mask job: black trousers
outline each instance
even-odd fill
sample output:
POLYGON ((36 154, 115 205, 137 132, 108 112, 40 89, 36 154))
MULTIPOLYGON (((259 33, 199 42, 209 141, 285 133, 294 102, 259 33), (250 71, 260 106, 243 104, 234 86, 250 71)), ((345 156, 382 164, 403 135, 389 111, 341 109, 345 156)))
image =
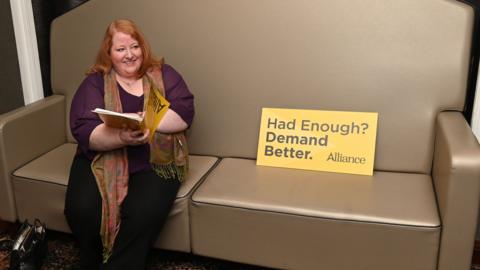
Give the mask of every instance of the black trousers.
POLYGON ((156 238, 168 215, 175 199, 181 183, 175 179, 163 179, 156 175, 153 171, 149 171, 130 174, 128 193, 121 206, 121 225, 113 247, 113 253, 106 264, 102 264, 102 245, 100 235, 102 200, 93 174, 90 167, 91 161, 81 156, 76 156, 71 168, 65 203, 65 214, 70 227, 79 244, 80 252, 80 264, 83 269, 112 269, 119 270, 123 269, 134 270, 145 269, 146 258, 152 243, 156 238))

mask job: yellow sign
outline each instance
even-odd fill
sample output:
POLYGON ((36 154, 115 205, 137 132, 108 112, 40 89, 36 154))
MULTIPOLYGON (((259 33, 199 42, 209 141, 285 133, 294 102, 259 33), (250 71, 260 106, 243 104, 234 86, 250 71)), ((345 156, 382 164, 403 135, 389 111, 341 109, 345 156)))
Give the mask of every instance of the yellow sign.
POLYGON ((372 175, 373 171, 378 113, 329 111, 263 108, 259 138, 257 157, 257 165, 335 172, 368 175, 372 175))

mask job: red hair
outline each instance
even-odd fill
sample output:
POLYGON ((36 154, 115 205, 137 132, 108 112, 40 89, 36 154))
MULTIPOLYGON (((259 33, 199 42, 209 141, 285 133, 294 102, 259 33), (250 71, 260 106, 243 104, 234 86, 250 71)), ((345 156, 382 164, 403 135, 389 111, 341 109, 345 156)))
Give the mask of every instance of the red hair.
POLYGON ((143 55, 143 61, 138 73, 139 77, 143 76, 150 68, 156 65, 160 65, 163 63, 163 59, 158 60, 153 54, 147 41, 144 35, 133 21, 126 19, 119 19, 112 22, 107 28, 95 62, 93 66, 88 69, 87 74, 98 72, 104 75, 110 73, 112 66, 112 62, 110 52, 112 45, 112 40, 115 33, 120 32, 130 35, 133 38, 138 41, 143 55))

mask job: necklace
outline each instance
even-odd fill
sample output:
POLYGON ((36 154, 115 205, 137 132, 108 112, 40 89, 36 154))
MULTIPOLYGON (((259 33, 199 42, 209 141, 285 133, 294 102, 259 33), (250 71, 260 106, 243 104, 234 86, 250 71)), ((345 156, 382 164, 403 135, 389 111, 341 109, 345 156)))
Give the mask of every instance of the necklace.
POLYGON ((124 90, 129 93, 136 96, 141 96, 143 93, 142 83, 141 82, 142 78, 134 79, 134 80, 129 82, 118 76, 117 75, 117 80, 121 85, 124 90), (140 84, 137 83, 140 82, 140 84))
POLYGON ((118 76, 117 79, 121 82, 125 84, 129 87, 130 87, 140 79, 134 79, 136 80, 130 81, 130 82, 119 78, 118 76))

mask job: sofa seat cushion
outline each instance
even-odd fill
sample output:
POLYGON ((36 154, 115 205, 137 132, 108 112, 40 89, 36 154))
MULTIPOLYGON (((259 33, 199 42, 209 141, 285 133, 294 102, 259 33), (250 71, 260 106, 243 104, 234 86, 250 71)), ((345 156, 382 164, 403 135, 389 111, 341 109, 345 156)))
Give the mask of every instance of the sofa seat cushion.
POLYGON ((77 144, 70 143, 66 143, 50 151, 13 172, 14 176, 41 181, 48 183, 52 183, 66 186, 68 183, 70 168, 77 148, 77 144))
MULTIPOLYGON (((13 175, 13 185, 19 220, 39 218, 46 223, 48 228, 66 232, 70 231, 63 214, 64 202, 71 164, 76 151, 77 144, 66 143, 41 156, 15 171, 13 175)), ((188 204, 189 196, 193 188, 198 184, 218 160, 214 157, 200 156, 190 156, 190 171, 187 178, 180 188, 169 218, 156 244, 157 247, 182 251, 190 251, 190 237, 188 204)))
POLYGON ((228 158, 223 160, 192 195, 192 251, 197 254, 285 269, 435 269, 441 224, 439 219, 431 177, 427 175, 410 173, 375 172, 373 176, 363 176, 256 166, 254 160, 228 158), (286 261, 281 258, 290 258, 295 253, 296 261, 286 261), (349 255, 349 260, 343 260, 345 254, 349 255))

